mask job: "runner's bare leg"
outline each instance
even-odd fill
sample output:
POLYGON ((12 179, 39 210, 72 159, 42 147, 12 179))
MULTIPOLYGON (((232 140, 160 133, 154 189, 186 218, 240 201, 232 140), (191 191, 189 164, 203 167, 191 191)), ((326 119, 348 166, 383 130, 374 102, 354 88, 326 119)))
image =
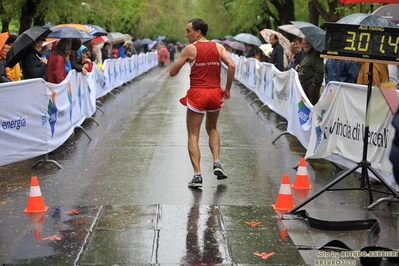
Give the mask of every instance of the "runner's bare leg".
POLYGON ((214 161, 219 161, 220 149, 220 138, 219 134, 217 130, 217 123, 220 111, 215 111, 217 112, 207 112, 206 121, 206 130, 208 134, 209 138, 209 146, 211 150, 213 157, 214 161))
POLYGON ((200 163, 200 158, 201 158, 199 146, 198 144, 199 140, 199 136, 201 125, 204 116, 205 115, 201 113, 197 113, 187 108, 186 122, 187 126, 188 136, 188 149, 190 158, 194 171, 194 173, 198 173, 201 172, 200 163))

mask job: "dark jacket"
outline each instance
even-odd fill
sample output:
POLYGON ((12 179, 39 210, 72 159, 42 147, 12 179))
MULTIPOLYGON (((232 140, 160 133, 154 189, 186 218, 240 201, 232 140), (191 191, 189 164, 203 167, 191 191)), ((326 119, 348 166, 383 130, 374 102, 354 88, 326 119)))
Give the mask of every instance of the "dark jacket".
POLYGON ((255 57, 256 53, 255 55, 255 50, 254 49, 250 49, 247 54, 246 57, 247 58, 251 58, 255 57))
POLYGON ((7 76, 5 68, 6 66, 6 60, 2 58, 0 60, 0 83, 9 82, 11 81, 7 76))
POLYGON ((273 49, 270 60, 269 62, 273 64, 278 70, 283 71, 284 71, 284 52, 283 48, 279 42, 276 42, 272 47, 273 49))
POLYGON ((357 64, 355 61, 345 60, 331 59, 327 59, 325 66, 325 84, 327 84, 331 81, 335 81, 351 83, 356 83, 358 79, 359 72, 357 64))
POLYGON ((313 83, 317 85, 321 85, 323 83, 324 75, 324 64, 323 60, 320 56, 320 52, 317 51, 312 48, 311 48, 304 59, 300 65, 300 67, 298 70, 298 76, 302 87, 304 87, 313 83))
POLYGON ((110 58, 108 51, 108 50, 103 47, 103 48, 101 49, 102 59, 103 64, 105 60, 110 58))
POLYGON ((395 179, 398 184, 399 184, 399 110, 394 116, 392 120, 392 124, 395 129, 395 133, 390 153, 389 158, 393 166, 393 170, 392 171, 395 179))
POLYGON ((71 64, 72 68, 73 69, 74 69, 78 72, 82 72, 82 70, 83 66, 81 62, 81 58, 78 55, 77 51, 73 50, 71 50, 70 59, 71 64))
POLYGON ((29 46, 21 61, 21 66, 24 79, 41 78, 42 78, 47 81, 46 73, 46 69, 47 65, 44 63, 39 61, 42 56, 39 52, 35 51, 32 47, 29 46))
POLYGON ((302 49, 297 53, 295 54, 294 59, 294 68, 302 62, 306 55, 305 51, 302 49))

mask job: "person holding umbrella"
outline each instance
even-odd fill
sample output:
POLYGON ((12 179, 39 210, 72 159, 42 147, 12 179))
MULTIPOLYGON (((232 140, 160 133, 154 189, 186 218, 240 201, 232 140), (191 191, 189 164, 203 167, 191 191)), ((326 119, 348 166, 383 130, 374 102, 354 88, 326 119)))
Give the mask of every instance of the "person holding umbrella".
POLYGON ((246 53, 245 57, 248 58, 254 58, 256 54, 255 55, 254 45, 250 44, 245 44, 246 49, 246 53))
POLYGON ((177 75, 182 67, 188 62, 191 68, 190 79, 190 86, 186 96, 180 99, 180 103, 187 107, 186 119, 188 134, 188 148, 190 157, 194 172, 192 180, 188 183, 188 187, 193 188, 201 188, 203 183, 200 164, 200 150, 198 145, 200 130, 203 119, 206 113, 206 128, 209 138, 209 145, 213 158, 213 173, 219 180, 228 178, 222 167, 219 159, 220 151, 220 137, 217 128, 217 123, 220 111, 223 105, 223 99, 228 100, 230 97, 230 89, 234 78, 235 70, 235 64, 223 45, 206 39, 208 28, 208 24, 200 18, 188 20, 185 36, 190 43, 182 51, 179 57, 169 71, 171 77, 177 75), (224 91, 221 87, 221 61, 227 66, 227 79, 224 91))
POLYGON ((39 38, 31 43, 28 47, 27 51, 23 56, 21 62, 22 71, 24 79, 41 78, 47 81, 46 71, 47 63, 47 59, 43 57, 40 52, 43 46, 43 42, 45 41, 45 38, 39 38))
POLYGON ((277 34, 272 34, 270 37, 270 42, 272 45, 273 51, 269 52, 270 59, 269 63, 273 64, 278 70, 283 71, 284 71, 284 52, 283 48, 279 42, 279 38, 278 38, 277 34))

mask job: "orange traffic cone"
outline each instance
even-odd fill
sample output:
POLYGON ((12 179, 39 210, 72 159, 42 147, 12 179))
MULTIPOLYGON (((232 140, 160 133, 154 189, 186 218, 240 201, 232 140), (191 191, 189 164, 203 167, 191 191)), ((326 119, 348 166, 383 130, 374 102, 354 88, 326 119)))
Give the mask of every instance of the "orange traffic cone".
POLYGON ((272 205, 275 210, 283 211, 287 211, 293 208, 294 208, 293 198, 291 192, 290 184, 290 180, 288 174, 284 174, 282 178, 282 182, 280 188, 279 193, 277 197, 276 203, 272 205))
POLYGON ((296 177, 293 185, 292 186, 293 189, 310 189, 312 188, 309 182, 309 179, 306 166, 306 162, 305 158, 301 158, 299 164, 297 171, 296 177))
POLYGON ((33 176, 31 179, 30 191, 28 199, 27 207, 24 211, 24 213, 45 212, 46 212, 49 207, 45 205, 44 200, 42 196, 37 177, 33 176))

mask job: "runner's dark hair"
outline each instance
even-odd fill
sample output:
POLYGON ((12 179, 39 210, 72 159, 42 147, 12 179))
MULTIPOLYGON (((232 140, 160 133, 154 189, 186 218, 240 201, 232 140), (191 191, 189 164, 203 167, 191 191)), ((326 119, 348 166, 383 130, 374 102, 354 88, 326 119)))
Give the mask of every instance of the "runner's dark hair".
POLYGON ((208 29, 208 24, 203 20, 199 18, 196 18, 189 20, 188 23, 192 22, 192 28, 196 31, 200 30, 203 36, 206 37, 206 36, 208 29))

